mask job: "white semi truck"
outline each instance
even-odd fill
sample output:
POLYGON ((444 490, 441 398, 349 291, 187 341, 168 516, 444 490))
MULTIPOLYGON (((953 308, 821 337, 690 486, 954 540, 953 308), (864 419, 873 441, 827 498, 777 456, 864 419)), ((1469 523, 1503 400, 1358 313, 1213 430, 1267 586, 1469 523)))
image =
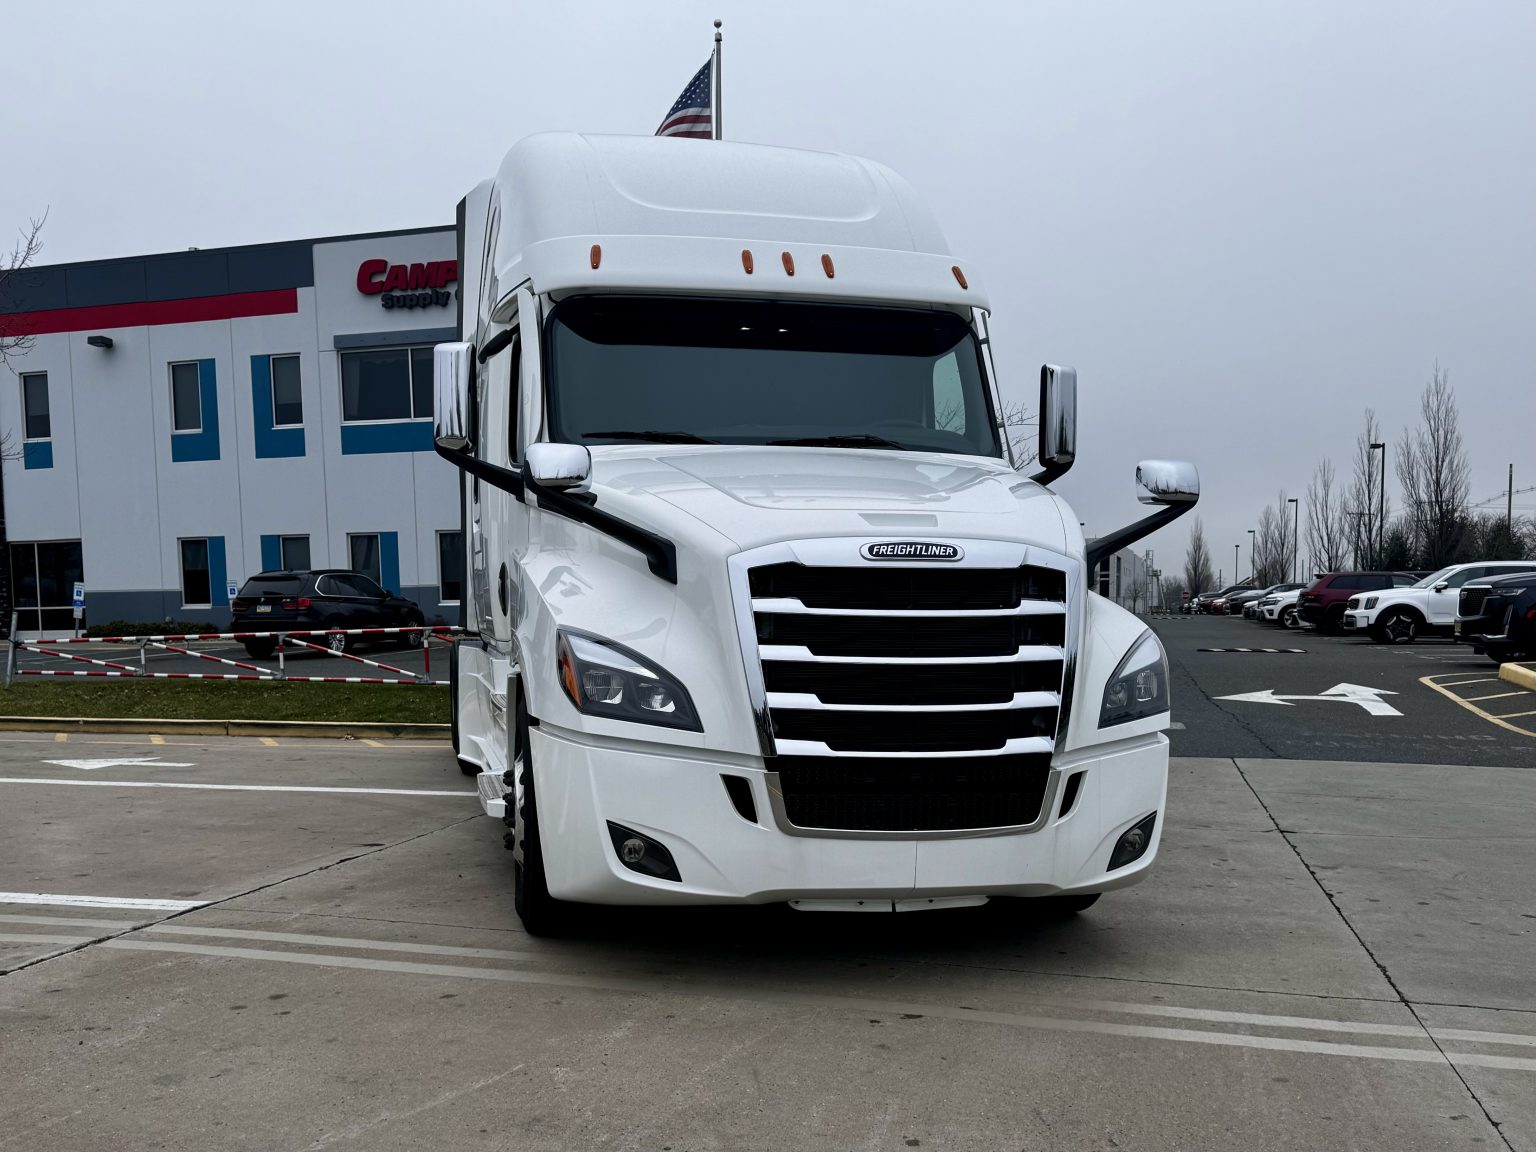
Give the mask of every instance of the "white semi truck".
POLYGON ((1073 463, 1076 377, 1069 368, 1042 368, 1038 472, 1015 470, 989 354, 987 298, 971 265, 952 256, 935 221, 907 183, 884 166, 854 157, 723 142, 552 134, 525 138, 459 206, 461 340, 436 348, 436 451, 461 470, 468 588, 452 678, 454 748, 487 813, 506 822, 517 910, 530 933, 557 933, 582 904, 789 903, 799 909, 918 910, 1030 897, 1070 911, 1143 877, 1157 854, 1167 781, 1169 704, 1166 654, 1144 624, 1088 587, 1096 563, 1187 510, 1199 496, 1195 469, 1177 461, 1142 461, 1139 495, 1159 511, 1086 547, 1075 512, 1047 486, 1073 463))

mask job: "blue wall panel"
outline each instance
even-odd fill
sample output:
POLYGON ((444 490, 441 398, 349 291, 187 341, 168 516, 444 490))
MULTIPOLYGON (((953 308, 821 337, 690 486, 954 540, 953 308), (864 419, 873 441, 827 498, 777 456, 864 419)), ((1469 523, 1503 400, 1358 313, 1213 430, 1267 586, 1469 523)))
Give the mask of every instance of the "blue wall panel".
POLYGON ((341 429, 342 454, 360 454, 406 452, 429 452, 433 450, 431 421, 401 421, 359 424, 342 424, 341 429))
POLYGON ((396 593, 400 592, 398 532, 384 532, 380 534, 380 582, 387 591, 396 593))
POLYGON ((230 606, 226 587, 227 575, 225 548, 225 538, 221 536, 207 538, 208 545, 211 603, 216 608, 230 606))
POLYGON ((174 462, 220 460, 218 405, 218 393, 216 381, 216 365, 213 359, 198 360, 202 431, 195 433, 172 433, 172 458, 174 462))
POLYGON ((24 469, 51 469, 53 465, 53 456, 51 440, 24 442, 23 449, 24 469))
POLYGON ((260 539, 261 561, 261 567, 263 571, 277 571, 282 569, 281 552, 281 539, 279 535, 262 535, 260 539))
POLYGON ((261 458, 301 457, 305 455, 305 431, 303 427, 273 428, 273 403, 270 356, 265 355, 251 356, 251 376, 255 457, 261 458))

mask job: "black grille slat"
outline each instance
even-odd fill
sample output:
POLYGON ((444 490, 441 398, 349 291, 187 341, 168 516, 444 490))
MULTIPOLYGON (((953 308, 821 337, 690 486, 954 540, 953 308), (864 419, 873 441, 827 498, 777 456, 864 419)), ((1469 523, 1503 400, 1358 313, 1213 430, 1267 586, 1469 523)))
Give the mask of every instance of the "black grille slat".
POLYGON ((1055 707, 972 712, 914 713, 824 711, 777 709, 772 713, 775 739, 819 741, 835 751, 872 752, 970 751, 1002 748, 1009 739, 1053 736, 1056 718, 1055 707))
POLYGON ((755 616, 759 644, 806 647, 815 655, 909 657, 1009 655, 1026 646, 1062 646, 1065 635, 1065 614, 1059 613, 1036 616, 950 617, 886 617, 759 613, 755 616))
POLYGON ((1461 590, 1459 598, 1458 614, 1462 617, 1473 618, 1480 616, 1489 590, 1480 587, 1461 590))
POLYGON ((1056 570, 1029 566, 1003 569, 970 568, 948 569, 867 566, 859 568, 811 567, 792 562, 752 568, 749 578, 752 597, 796 599, 808 607, 889 610, 975 610, 1016 608, 1023 600, 1065 601, 1065 574, 1056 570))
POLYGON ((1050 769, 1048 753, 1012 756, 874 760, 854 758, 778 757, 776 762, 787 819, 800 828, 904 832, 959 830, 1028 825, 1039 816, 1050 769))
POLYGON ((1006 703, 1018 692, 1059 691, 1062 677, 1061 661, 1050 661, 921 667, 908 667, 874 664, 834 664, 769 661, 762 663, 765 686, 768 692, 813 694, 826 704, 871 704, 922 705, 964 703, 1006 703))

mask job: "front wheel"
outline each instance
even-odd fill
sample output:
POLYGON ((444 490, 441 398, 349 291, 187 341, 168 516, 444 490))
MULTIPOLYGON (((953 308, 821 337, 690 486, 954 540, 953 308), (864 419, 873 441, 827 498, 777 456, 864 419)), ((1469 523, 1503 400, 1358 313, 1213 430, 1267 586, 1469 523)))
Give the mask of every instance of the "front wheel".
MULTIPOLYGON (((326 648, 333 654, 343 654, 348 650, 350 637, 338 631, 332 631, 326 635, 326 648)), ((332 623, 332 629, 339 628, 339 624, 332 623)))
POLYGON ((546 882, 539 829, 532 755, 529 744, 526 706, 519 691, 515 718, 513 771, 517 782, 514 830, 516 849, 520 856, 514 858, 514 907, 527 932, 534 937, 559 936, 569 929, 572 905, 551 897, 546 882))
POLYGON ((1294 605, 1286 608, 1281 612, 1280 619, 1281 625, 1288 630, 1294 630, 1300 627, 1300 620, 1298 610, 1294 605))
MULTIPOLYGON (((423 631, 415 631, 402 633, 406 647, 415 649, 423 647, 427 634, 423 631)), ((413 619, 408 621, 406 626, 420 629, 424 626, 424 619, 413 619)))
POLYGON ((1413 613, 1399 609, 1390 611, 1379 621, 1373 631, 1373 637, 1379 642, 1399 645, 1413 643, 1417 636, 1419 622, 1413 613))
POLYGON ((242 645, 249 657, 256 659, 267 659, 274 653, 276 646, 275 640, 248 640, 242 645))

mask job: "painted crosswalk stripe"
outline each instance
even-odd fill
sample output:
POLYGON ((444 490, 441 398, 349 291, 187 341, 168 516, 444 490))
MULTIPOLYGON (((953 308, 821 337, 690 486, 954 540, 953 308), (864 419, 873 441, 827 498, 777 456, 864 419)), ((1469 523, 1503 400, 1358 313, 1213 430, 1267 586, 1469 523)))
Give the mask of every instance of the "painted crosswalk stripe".
POLYGON ((32 892, 0 892, 0 904, 13 904, 132 909, 137 910, 183 912, 204 906, 206 902, 181 900, 101 896, 32 892))
POLYGON ((0 777, 0 784, 27 784, 69 786, 89 786, 127 788, 159 788, 168 789, 261 792, 389 795, 447 797, 473 797, 477 795, 475 791, 352 787, 197 783, 157 781, 87 780, 41 778, 35 777, 0 777))

